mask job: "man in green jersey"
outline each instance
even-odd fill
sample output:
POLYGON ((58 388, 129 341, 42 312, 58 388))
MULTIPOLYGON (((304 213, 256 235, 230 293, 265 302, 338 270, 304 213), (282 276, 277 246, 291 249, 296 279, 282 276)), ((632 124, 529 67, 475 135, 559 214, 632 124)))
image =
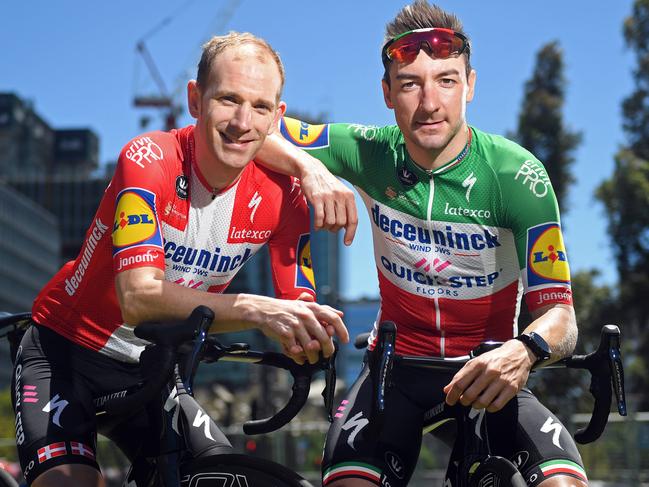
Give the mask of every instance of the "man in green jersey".
MULTIPOLYGON (((327 438, 323 467, 323 485, 406 485, 414 469, 420 446, 423 414, 440 401, 485 410, 494 454, 517 460, 519 468, 530 486, 588 485, 577 448, 563 425, 525 387, 531 368, 540 361, 551 362, 571 354, 577 337, 567 256, 563 242, 556 199, 543 165, 529 152, 509 140, 470 127, 465 119, 466 106, 474 96, 476 75, 470 64, 471 45, 458 18, 423 0, 418 0, 402 9, 387 26, 382 58, 384 66, 383 90, 386 107, 394 110, 397 126, 376 127, 353 124, 310 125, 285 118, 280 127, 285 140, 273 140, 262 149, 261 160, 287 161, 283 170, 300 177, 306 193, 316 205, 316 218, 333 227, 354 224, 347 202, 319 196, 341 190, 327 170, 353 183, 366 205, 371 222, 381 299, 379 321, 389 320, 397 323, 397 354, 448 356, 463 355, 484 340, 502 340, 504 345, 473 360, 452 377, 435 372, 403 374, 386 400, 386 418, 378 432, 370 425, 372 351, 360 376, 339 408, 327 438), (534 321, 519 333, 517 322, 520 300, 524 296, 534 321), (305 149, 321 163, 294 147, 305 149)), ((454 460, 462 451, 453 451, 446 485, 455 485, 454 460)), ((368 345, 373 349, 375 332, 368 345)))

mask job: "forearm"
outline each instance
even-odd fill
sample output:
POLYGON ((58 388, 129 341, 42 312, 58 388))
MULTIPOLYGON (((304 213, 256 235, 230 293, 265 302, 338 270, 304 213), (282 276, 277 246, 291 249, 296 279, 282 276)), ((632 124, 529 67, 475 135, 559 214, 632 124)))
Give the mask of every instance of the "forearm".
POLYGON ((157 278, 127 282, 122 282, 121 290, 118 279, 118 293, 124 321, 133 326, 149 321, 165 321, 183 319, 189 316, 193 309, 200 305, 208 306, 215 313, 215 321, 210 332, 223 332, 236 331, 255 327, 255 322, 252 318, 254 314, 254 300, 264 298, 242 294, 215 294, 189 288, 157 278))
POLYGON ((308 170, 307 164, 305 162, 305 153, 276 133, 273 133, 266 138, 262 147, 255 157, 255 160, 274 171, 284 174, 290 175, 298 178, 302 178, 308 170))
POLYGON ((534 321, 522 332, 527 333, 534 332, 542 336, 548 344, 552 353, 549 363, 568 356, 573 353, 577 340, 578 332, 574 310, 572 306, 557 304, 539 310, 533 314, 534 321))

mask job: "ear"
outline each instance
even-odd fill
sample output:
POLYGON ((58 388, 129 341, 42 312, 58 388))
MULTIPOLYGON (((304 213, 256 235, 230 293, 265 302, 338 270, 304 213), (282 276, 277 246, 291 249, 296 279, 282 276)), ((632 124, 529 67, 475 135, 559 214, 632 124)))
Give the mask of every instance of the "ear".
POLYGON ((187 85, 187 96, 189 112, 193 118, 198 119, 200 115, 201 107, 201 93, 196 81, 194 80, 190 80, 187 85))
POLYGON ((390 109, 394 109, 394 106, 392 102, 390 97, 391 91, 390 87, 387 82, 383 78, 382 81, 382 86, 384 99, 386 106, 390 109))
POLYGON ((274 118, 268 132, 269 135, 273 133, 274 131, 279 129, 280 120, 284 115, 286 111, 287 107, 286 103, 284 101, 280 101, 276 110, 274 118))
POLYGON ((476 78, 477 76, 476 71, 472 69, 469 74, 468 79, 468 87, 466 99, 467 103, 472 101, 473 97, 474 97, 475 89, 476 78))

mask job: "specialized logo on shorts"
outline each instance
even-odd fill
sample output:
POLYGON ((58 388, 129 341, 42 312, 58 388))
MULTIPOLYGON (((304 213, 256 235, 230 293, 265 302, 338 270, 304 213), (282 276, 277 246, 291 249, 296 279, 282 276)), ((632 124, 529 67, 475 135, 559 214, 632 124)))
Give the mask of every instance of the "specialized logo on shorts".
POLYGON ((569 268, 561 231, 560 226, 555 223, 547 223, 528 229, 528 269, 527 274, 528 282, 528 286, 555 283, 570 283, 570 277, 569 268))
POLYGON ((363 412, 359 411, 357 414, 347 420, 341 427, 342 431, 347 431, 351 430, 347 439, 347 443, 353 450, 357 450, 354 444, 355 439, 358 434, 363 428, 369 424, 369 420, 363 416, 363 412))
POLYGON ((284 137, 295 145, 305 148, 323 148, 329 146, 329 125, 313 125, 294 119, 285 117, 281 120, 280 131, 284 137))
POLYGON ((161 238, 158 228, 155 210, 155 193, 139 188, 130 188, 120 192, 117 198, 112 237, 114 249, 114 253, 129 247, 145 244, 162 246, 161 238))
POLYGON ((60 421, 61 414, 68 405, 69 403, 67 400, 60 398, 59 394, 57 394, 43 407, 42 412, 53 413, 52 422, 58 426, 62 428, 60 421))
POLYGON ((300 235, 298 244, 297 257, 296 280, 296 287, 308 288, 315 291, 315 281, 311 257, 310 238, 310 233, 300 235))
POLYGON ((539 430, 543 433, 552 433, 552 442, 557 448, 564 449, 560 443, 560 436, 562 429, 562 425, 551 417, 548 417, 545 422, 539 430))

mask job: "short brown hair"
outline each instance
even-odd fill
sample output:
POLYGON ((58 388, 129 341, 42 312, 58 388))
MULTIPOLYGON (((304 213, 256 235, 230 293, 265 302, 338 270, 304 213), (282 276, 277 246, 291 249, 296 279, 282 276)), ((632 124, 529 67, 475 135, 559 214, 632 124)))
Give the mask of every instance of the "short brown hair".
POLYGON ((255 46, 261 51, 267 52, 275 62, 279 71, 281 82, 278 97, 281 95, 285 80, 285 72, 283 64, 278 54, 270 45, 267 41, 252 34, 247 32, 242 33, 232 31, 225 35, 213 37, 202 46, 203 50, 198 66, 197 79, 197 83, 200 88, 204 88, 207 84, 212 64, 217 55, 229 48, 241 46, 246 44, 255 46))
MULTIPOLYGON (((457 16, 444 10, 435 4, 429 4, 427 0, 416 0, 411 4, 405 6, 396 16, 393 20, 386 25, 384 44, 396 37, 406 32, 417 29, 434 28, 434 27, 450 29, 467 37, 467 47, 464 53, 466 57, 466 72, 468 77, 471 70, 470 61, 470 41, 463 29, 462 23, 457 16)), ((389 84, 390 80, 389 75, 390 60, 385 65, 384 79, 389 84)))

